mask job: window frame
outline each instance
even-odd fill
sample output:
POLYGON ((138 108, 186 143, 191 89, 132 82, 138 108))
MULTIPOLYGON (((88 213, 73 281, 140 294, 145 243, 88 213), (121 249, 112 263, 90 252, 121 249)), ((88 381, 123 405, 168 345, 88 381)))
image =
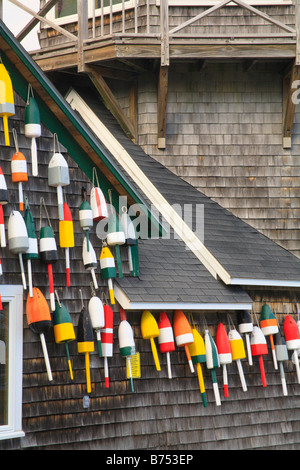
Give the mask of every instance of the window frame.
POLYGON ((22 384, 23 362, 23 285, 0 285, 1 297, 2 302, 9 304, 8 312, 9 318, 9 330, 8 335, 9 339, 8 356, 8 415, 8 425, 0 425, 0 440, 4 440, 26 436, 22 429, 22 384))
MULTIPOLYGON (((55 6, 47 13, 46 17, 53 22, 58 25, 64 25, 69 23, 73 23, 78 21, 78 14, 75 14, 59 18, 55 18, 55 6)), ((88 17, 91 18, 93 17, 93 6, 94 0, 88 0, 88 17)), ((136 0, 127 0, 124 6, 125 10, 129 9, 134 7, 136 0)), ((114 5, 112 7, 112 12, 122 11, 122 0, 120 0, 120 4, 114 5)), ((110 12, 110 6, 108 6, 103 8, 103 14, 107 16, 110 12)), ((101 17, 101 8, 97 8, 95 11, 95 17, 101 17)), ((47 24, 45 27, 49 27, 47 24)))

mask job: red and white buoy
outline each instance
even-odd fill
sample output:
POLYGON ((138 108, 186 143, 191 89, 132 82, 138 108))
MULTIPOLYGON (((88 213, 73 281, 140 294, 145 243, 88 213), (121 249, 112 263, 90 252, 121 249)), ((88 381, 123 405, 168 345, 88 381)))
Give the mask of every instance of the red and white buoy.
POLYGON ((9 217, 8 226, 8 238, 9 248, 12 253, 18 254, 20 266, 23 286, 26 291, 27 286, 24 268, 22 254, 28 250, 29 246, 29 242, 27 230, 25 222, 20 212, 16 211, 12 211, 9 217))
POLYGON ((300 336, 296 322, 292 316, 288 314, 285 319, 284 324, 284 335, 286 343, 287 349, 293 351, 292 358, 295 365, 298 383, 300 383, 300 371, 298 355, 298 349, 300 349, 300 336))
POLYGON ((263 359, 263 355, 267 355, 268 351, 266 339, 263 333, 259 327, 255 326, 254 325, 253 331, 251 335, 251 350, 252 356, 258 356, 259 358, 259 363, 262 381, 263 387, 267 387, 267 385, 264 366, 263 359))
POLYGON ((175 351, 175 346, 173 330, 169 319, 165 312, 161 312, 159 316, 158 323, 159 333, 158 340, 160 351, 161 353, 165 353, 167 358, 167 362, 168 376, 170 380, 172 378, 171 365, 170 356, 170 352, 175 351))
POLYGON ((219 356, 220 363, 223 367, 223 373, 224 393, 224 397, 229 397, 228 386, 228 382, 227 365, 232 363, 232 357, 229 339, 224 325, 220 322, 217 327, 216 336, 215 340, 219 356))
POLYGON ((102 355, 104 358, 104 363, 105 385, 107 389, 109 386, 109 380, 108 357, 113 357, 113 312, 112 308, 108 305, 104 303, 104 326, 101 330, 101 343, 102 355))

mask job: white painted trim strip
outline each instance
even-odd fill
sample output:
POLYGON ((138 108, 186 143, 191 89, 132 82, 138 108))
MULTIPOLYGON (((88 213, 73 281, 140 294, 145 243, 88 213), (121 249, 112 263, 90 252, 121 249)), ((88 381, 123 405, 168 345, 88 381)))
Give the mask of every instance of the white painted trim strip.
POLYGON ((258 286, 282 287, 300 287, 300 280, 298 281, 286 280, 272 280, 245 278, 231 278, 231 282, 230 283, 231 285, 258 286))
POLYGON ((124 310, 143 310, 147 309, 151 311, 152 310, 174 310, 178 309, 183 310, 207 310, 219 310, 252 310, 252 302, 238 303, 216 303, 204 303, 196 302, 198 303, 186 302, 131 302, 129 298, 122 288, 115 282, 114 285, 114 292, 115 298, 124 310))
POLYGON ((109 131, 91 109, 87 105, 77 92, 71 89, 65 98, 74 110, 77 110, 85 121, 107 148, 115 157, 127 173, 135 182, 168 223, 206 268, 216 280, 219 276, 225 284, 229 284, 231 279, 230 275, 199 239, 183 220, 147 177, 124 148, 113 135, 109 131))

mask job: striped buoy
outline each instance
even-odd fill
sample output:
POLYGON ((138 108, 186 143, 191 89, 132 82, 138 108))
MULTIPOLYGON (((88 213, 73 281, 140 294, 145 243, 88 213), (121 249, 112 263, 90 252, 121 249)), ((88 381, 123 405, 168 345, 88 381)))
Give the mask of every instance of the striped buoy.
MULTIPOLYGON (((231 350, 232 358, 233 361, 236 361, 237 366, 243 391, 247 391, 247 387, 243 370, 241 359, 245 359, 246 355, 244 344, 241 336, 238 331, 234 328, 233 328, 229 330, 228 336, 231 350)), ((251 356, 252 358, 252 353, 251 356)))
POLYGON ((131 391, 134 392, 134 389, 131 368, 131 356, 136 355, 136 350, 133 332, 132 328, 126 318, 126 314, 124 310, 120 308, 121 321, 118 328, 118 336, 120 352, 121 356, 126 358, 126 362, 128 366, 129 371, 129 375, 131 387, 131 391))
POLYGON ((63 303, 59 301, 58 296, 55 304, 55 308, 53 316, 53 324, 55 341, 59 344, 64 343, 65 345, 67 357, 71 380, 73 380, 73 374, 70 356, 68 345, 69 342, 75 340, 75 333, 71 317, 69 312, 63 303))
POLYGON ((27 286, 23 262, 22 253, 25 253, 29 247, 29 242, 27 230, 25 222, 20 212, 16 211, 12 211, 9 217, 8 224, 8 238, 9 248, 12 253, 18 254, 20 266, 23 286, 26 291, 27 286))
POLYGON ((98 221, 108 218, 108 209, 106 200, 102 191, 99 187, 94 187, 91 189, 90 198, 90 204, 92 211, 93 215, 93 219, 95 222, 98 221))
POLYGON ((224 324, 220 322, 217 327, 216 336, 215 340, 219 356, 220 365, 224 366, 223 367, 223 373, 224 393, 224 397, 229 397, 228 384, 227 364, 232 364, 232 357, 230 344, 228 336, 224 324))
POLYGON ((196 365, 198 379, 201 395, 203 406, 206 407, 207 405, 207 401, 205 388, 202 370, 201 363, 206 363, 206 356, 204 340, 198 331, 193 327, 192 331, 194 342, 188 345, 189 350, 193 364, 196 365))
POLYGON ((293 363, 295 364, 298 382, 300 384, 300 371, 298 355, 297 351, 300 347, 300 337, 298 329, 296 322, 292 316, 289 314, 285 317, 284 326, 284 335, 286 343, 287 349, 293 351, 292 355, 293 363))
POLYGON ((245 334, 246 343, 248 358, 249 365, 253 365, 250 343, 250 336, 253 330, 253 325, 250 313, 248 310, 238 311, 238 329, 240 334, 245 334))
POLYGON ((161 370, 160 364, 154 339, 159 336, 159 330, 158 325, 154 317, 150 311, 146 310, 142 313, 141 322, 141 330, 143 339, 147 339, 150 340, 151 348, 156 368, 157 372, 161 370))
POLYGON ((41 227, 40 233, 39 246, 40 258, 43 263, 47 265, 48 273, 49 286, 50 296, 50 303, 51 311, 55 311, 55 297, 53 277, 53 272, 52 265, 57 262, 58 259, 56 242, 52 228, 49 226, 41 227))
POLYGON ((219 358, 216 345, 213 339, 209 330, 205 328, 205 335, 204 339, 205 343, 206 359, 207 368, 211 371, 211 374, 216 405, 219 406, 221 405, 221 401, 219 391, 216 373, 216 369, 220 366, 219 358))
POLYGON ((264 335, 260 328, 256 326, 254 326, 253 331, 251 335, 251 350, 252 356, 258 356, 259 358, 259 363, 262 381, 263 387, 267 387, 267 385, 264 366, 263 359, 263 355, 267 355, 268 353, 267 343, 264 335))
POLYGON ((24 207, 23 188, 23 183, 28 182, 27 164, 26 159, 23 153, 17 150, 14 154, 11 161, 11 165, 12 179, 13 183, 18 183, 19 193, 19 210, 23 211, 24 207))
POLYGON ((132 255, 132 246, 135 246, 137 243, 135 229, 134 225, 129 216, 127 212, 127 208, 124 206, 122 209, 122 214, 120 220, 121 225, 124 231, 125 237, 125 244, 127 245, 128 249, 128 260, 129 268, 131 275, 134 275, 134 269, 132 255))
POLYGON ((32 91, 31 85, 29 85, 28 98, 25 109, 25 118, 24 130, 25 136, 31 140, 31 152, 32 174, 33 176, 37 176, 38 174, 37 147, 36 142, 36 138, 39 138, 41 135, 41 129, 40 114, 38 106, 34 96, 29 96, 30 91, 32 91))
POLYGON ((5 226, 4 215, 3 208, 3 207, 0 203, 0 243, 1 247, 6 247, 6 241, 5 226))
POLYGON ((189 344, 194 342, 194 339, 190 325, 184 313, 180 310, 176 310, 174 314, 173 323, 174 334, 177 347, 184 347, 188 361, 189 366, 192 373, 194 373, 194 369, 188 347, 189 344))
POLYGON ((101 275, 103 279, 107 279, 108 281, 108 286, 110 298, 111 305, 115 304, 114 292, 113 287, 113 283, 112 279, 116 277, 116 270, 114 258, 110 250, 107 246, 103 246, 100 255, 100 263, 101 275))
POLYGON ((79 211, 79 219, 80 225, 82 229, 85 233, 87 242, 87 249, 89 252, 89 231, 93 226, 93 213, 90 204, 85 200, 84 199, 80 206, 79 211))
POLYGON ((91 393, 91 379, 90 374, 89 353, 94 351, 94 342, 92 325, 88 311, 85 308, 82 300, 82 309, 80 313, 78 324, 77 339, 78 353, 81 353, 85 354, 86 381, 87 387, 87 393, 91 393))
POLYGON ((105 384, 107 389, 109 387, 109 383, 108 358, 113 356, 113 311, 110 306, 105 304, 104 307, 104 328, 101 329, 101 343, 102 355, 104 358, 104 362, 105 384))
POLYGON ((104 315, 104 311, 103 304, 99 297, 98 298, 95 294, 89 299, 88 309, 91 321, 92 327, 95 330, 97 339, 99 357, 102 357, 101 340, 101 328, 103 328, 105 323, 104 315))
POLYGON ((27 322, 30 329, 35 333, 40 335, 40 338, 44 355, 45 362, 49 381, 52 381, 52 375, 50 363, 48 355, 46 343, 44 335, 49 329, 52 323, 50 311, 46 300, 44 296, 41 291, 37 288, 33 286, 33 294, 31 298, 28 294, 26 305, 26 312, 27 322))
POLYGON ((59 239, 60 247, 65 249, 66 271, 66 284, 68 287, 71 285, 70 270, 70 258, 69 249, 75 246, 74 235, 74 231, 72 215, 68 205, 65 201, 63 204, 63 220, 59 220, 59 239))
POLYGON ((58 214, 59 220, 64 220, 63 201, 63 192, 62 188, 65 186, 70 184, 69 171, 68 165, 65 159, 61 153, 59 152, 53 154, 48 166, 48 185, 52 187, 57 187, 58 210, 58 214))
POLYGON ((166 354, 167 360, 168 376, 170 380, 172 377, 171 369, 170 352, 175 351, 175 346, 173 330, 169 318, 165 312, 161 312, 159 316, 158 323, 159 333, 158 340, 160 352, 166 354))
POLYGON ((97 280, 96 278, 95 269, 97 269, 97 260, 95 252, 91 242, 89 240, 89 250, 87 246, 88 242, 87 238, 83 238, 82 252, 82 256, 85 269, 91 272, 91 274, 94 286, 97 291, 98 285, 97 280))
POLYGON ((275 336, 275 350, 277 359, 279 363, 280 372, 282 387, 284 397, 288 395, 284 369, 283 362, 289 360, 287 346, 284 338, 279 331, 275 336))
POLYGON ((277 334, 279 330, 278 327, 277 320, 275 316, 270 308, 266 303, 262 307, 260 321, 260 327, 262 331, 265 336, 269 336, 270 340, 272 354, 274 367, 276 369, 278 369, 278 365, 277 362, 275 349, 273 337, 273 334, 277 334))
POLYGON ((27 261, 28 278, 29 288, 29 294, 31 298, 33 294, 32 287, 33 289, 32 277, 32 273, 31 260, 39 258, 38 247, 38 243, 37 236, 35 230, 35 226, 34 221, 28 202, 27 197, 25 200, 25 210, 24 219, 27 230, 28 236, 29 246, 25 253, 24 252, 24 257, 27 261))
POLYGON ((8 146, 10 145, 9 133, 8 124, 8 117, 13 116, 15 113, 14 99, 12 83, 8 72, 3 63, 0 63, 0 115, 3 119, 3 123, 5 140, 5 145, 8 146))

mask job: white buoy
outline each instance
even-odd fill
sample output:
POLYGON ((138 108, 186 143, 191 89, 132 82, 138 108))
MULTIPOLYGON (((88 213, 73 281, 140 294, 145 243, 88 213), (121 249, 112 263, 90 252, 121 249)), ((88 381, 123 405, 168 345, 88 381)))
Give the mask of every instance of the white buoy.
MULTIPOLYGON (((63 155, 59 152, 55 152, 52 157, 49 163, 48 168, 48 182, 49 186, 57 187, 58 209, 59 220, 64 220, 63 199, 63 194, 62 187, 70 184, 70 181, 68 165, 63 155)), ((55 133, 54 138, 57 137, 55 133)))
POLYGON ((9 217, 8 226, 8 238, 9 248, 12 253, 18 254, 19 258, 22 280, 24 289, 26 290, 27 286, 24 268, 22 254, 28 250, 29 246, 29 241, 28 234, 25 222, 20 212, 18 211, 12 211, 9 217))
POLYGON ((85 269, 90 271, 93 280, 94 286, 96 290, 98 289, 98 285, 95 273, 95 269, 97 268, 97 260, 95 252, 93 247, 90 241, 89 242, 89 250, 87 247, 87 240, 86 236, 83 240, 82 253, 83 261, 85 269))

